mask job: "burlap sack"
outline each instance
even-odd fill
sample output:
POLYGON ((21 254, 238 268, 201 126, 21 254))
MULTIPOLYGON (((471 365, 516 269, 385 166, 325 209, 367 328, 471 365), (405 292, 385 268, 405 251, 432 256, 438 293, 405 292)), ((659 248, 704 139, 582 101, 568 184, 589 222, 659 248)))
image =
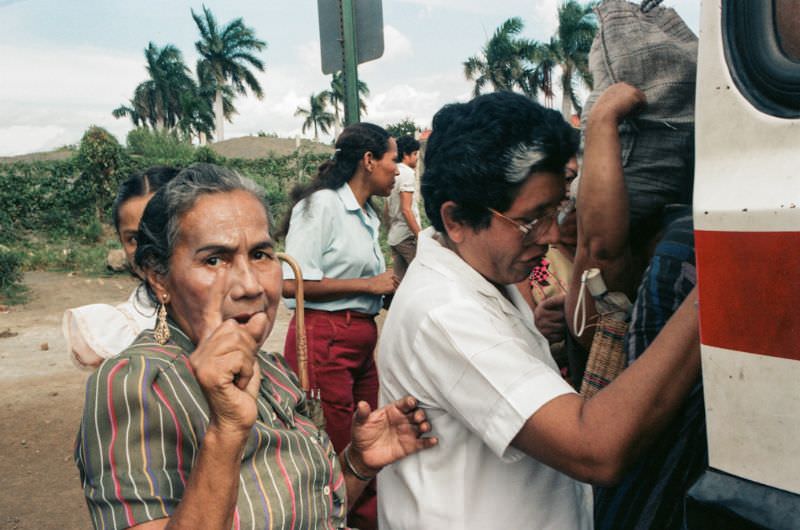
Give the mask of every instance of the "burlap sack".
POLYGON ((602 92, 613 83, 624 81, 642 90, 648 99, 645 111, 620 125, 620 134, 625 181, 629 193, 631 225, 633 231, 641 221, 657 216, 665 204, 691 202, 694 160, 694 105, 697 50, 697 38, 674 10, 657 5, 645 13, 638 4, 620 0, 605 0, 595 8, 600 26, 590 50, 589 65, 594 81, 594 89, 588 98, 582 116, 583 131, 594 103, 602 92))

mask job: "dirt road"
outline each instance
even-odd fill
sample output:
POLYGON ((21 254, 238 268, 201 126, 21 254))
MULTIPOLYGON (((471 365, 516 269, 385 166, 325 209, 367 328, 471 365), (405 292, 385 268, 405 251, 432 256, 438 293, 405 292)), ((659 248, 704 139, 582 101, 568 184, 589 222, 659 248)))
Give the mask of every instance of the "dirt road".
MULTIPOLYGON (((136 284, 128 277, 90 278, 59 273, 36 272, 26 274, 25 282, 32 291, 28 305, 11 307, 9 312, 0 314, 0 530, 66 530, 92 528, 73 458, 73 447, 82 409, 84 384, 89 374, 74 367, 68 357, 61 329, 61 315, 66 308, 97 302, 117 303, 126 299, 136 284)), ((290 315, 281 305, 275 327, 264 348, 270 351, 281 351, 290 315)))

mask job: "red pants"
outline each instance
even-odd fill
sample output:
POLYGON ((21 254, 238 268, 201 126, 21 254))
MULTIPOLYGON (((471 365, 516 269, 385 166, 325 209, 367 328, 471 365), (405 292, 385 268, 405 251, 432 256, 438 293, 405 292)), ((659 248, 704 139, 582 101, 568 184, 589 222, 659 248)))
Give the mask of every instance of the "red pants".
MULTIPOLYGON (((341 453, 350 441, 352 420, 356 404, 360 401, 367 401, 373 410, 377 407, 378 381, 374 352, 377 341, 377 327, 372 316, 349 311, 330 312, 306 309, 305 313, 310 389, 319 388, 326 424, 326 430, 337 452, 341 453)), ((375 481, 371 481, 359 499, 350 501, 348 525, 368 530, 377 528, 377 507, 375 481)), ((285 342, 284 356, 292 368, 297 372, 296 337, 295 318, 291 320, 285 342)))

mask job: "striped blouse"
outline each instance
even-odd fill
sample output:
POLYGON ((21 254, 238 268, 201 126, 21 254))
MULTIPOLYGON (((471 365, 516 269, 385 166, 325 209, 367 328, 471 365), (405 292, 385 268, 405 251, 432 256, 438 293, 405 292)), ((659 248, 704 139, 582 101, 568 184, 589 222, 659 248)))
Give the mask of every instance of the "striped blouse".
MULTIPOLYGON (((104 362, 88 380, 82 421, 76 442, 75 457, 93 524, 98 529, 121 529, 172 515, 179 504, 208 425, 209 406, 190 366, 188 357, 195 347, 176 326, 170 325, 172 339, 164 347, 155 342, 151 331, 146 331, 123 353, 104 362)), ((306 402, 296 377, 280 355, 261 352, 258 357, 263 374, 258 401, 258 419, 252 429, 243 454, 233 529, 343 528, 345 524, 346 494, 344 480, 332 445, 324 431, 319 431, 306 416, 306 402)))

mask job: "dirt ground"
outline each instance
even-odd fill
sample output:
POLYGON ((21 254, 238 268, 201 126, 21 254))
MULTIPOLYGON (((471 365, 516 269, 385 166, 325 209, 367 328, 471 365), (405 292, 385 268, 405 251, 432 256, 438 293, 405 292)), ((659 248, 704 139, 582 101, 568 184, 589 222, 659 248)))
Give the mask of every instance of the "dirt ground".
MULTIPOLYGON (((30 289, 29 303, 0 311, 0 530, 64 530, 92 528, 83 497, 78 472, 73 460, 73 447, 82 409, 84 385, 89 373, 75 368, 68 357, 61 329, 61 317, 64 309, 91 303, 117 303, 125 300, 135 285, 132 279, 121 275, 108 278, 91 278, 63 273, 33 272, 25 275, 25 283, 30 289)), ((281 305, 275 327, 265 346, 268 351, 281 351, 290 315, 281 305)))

